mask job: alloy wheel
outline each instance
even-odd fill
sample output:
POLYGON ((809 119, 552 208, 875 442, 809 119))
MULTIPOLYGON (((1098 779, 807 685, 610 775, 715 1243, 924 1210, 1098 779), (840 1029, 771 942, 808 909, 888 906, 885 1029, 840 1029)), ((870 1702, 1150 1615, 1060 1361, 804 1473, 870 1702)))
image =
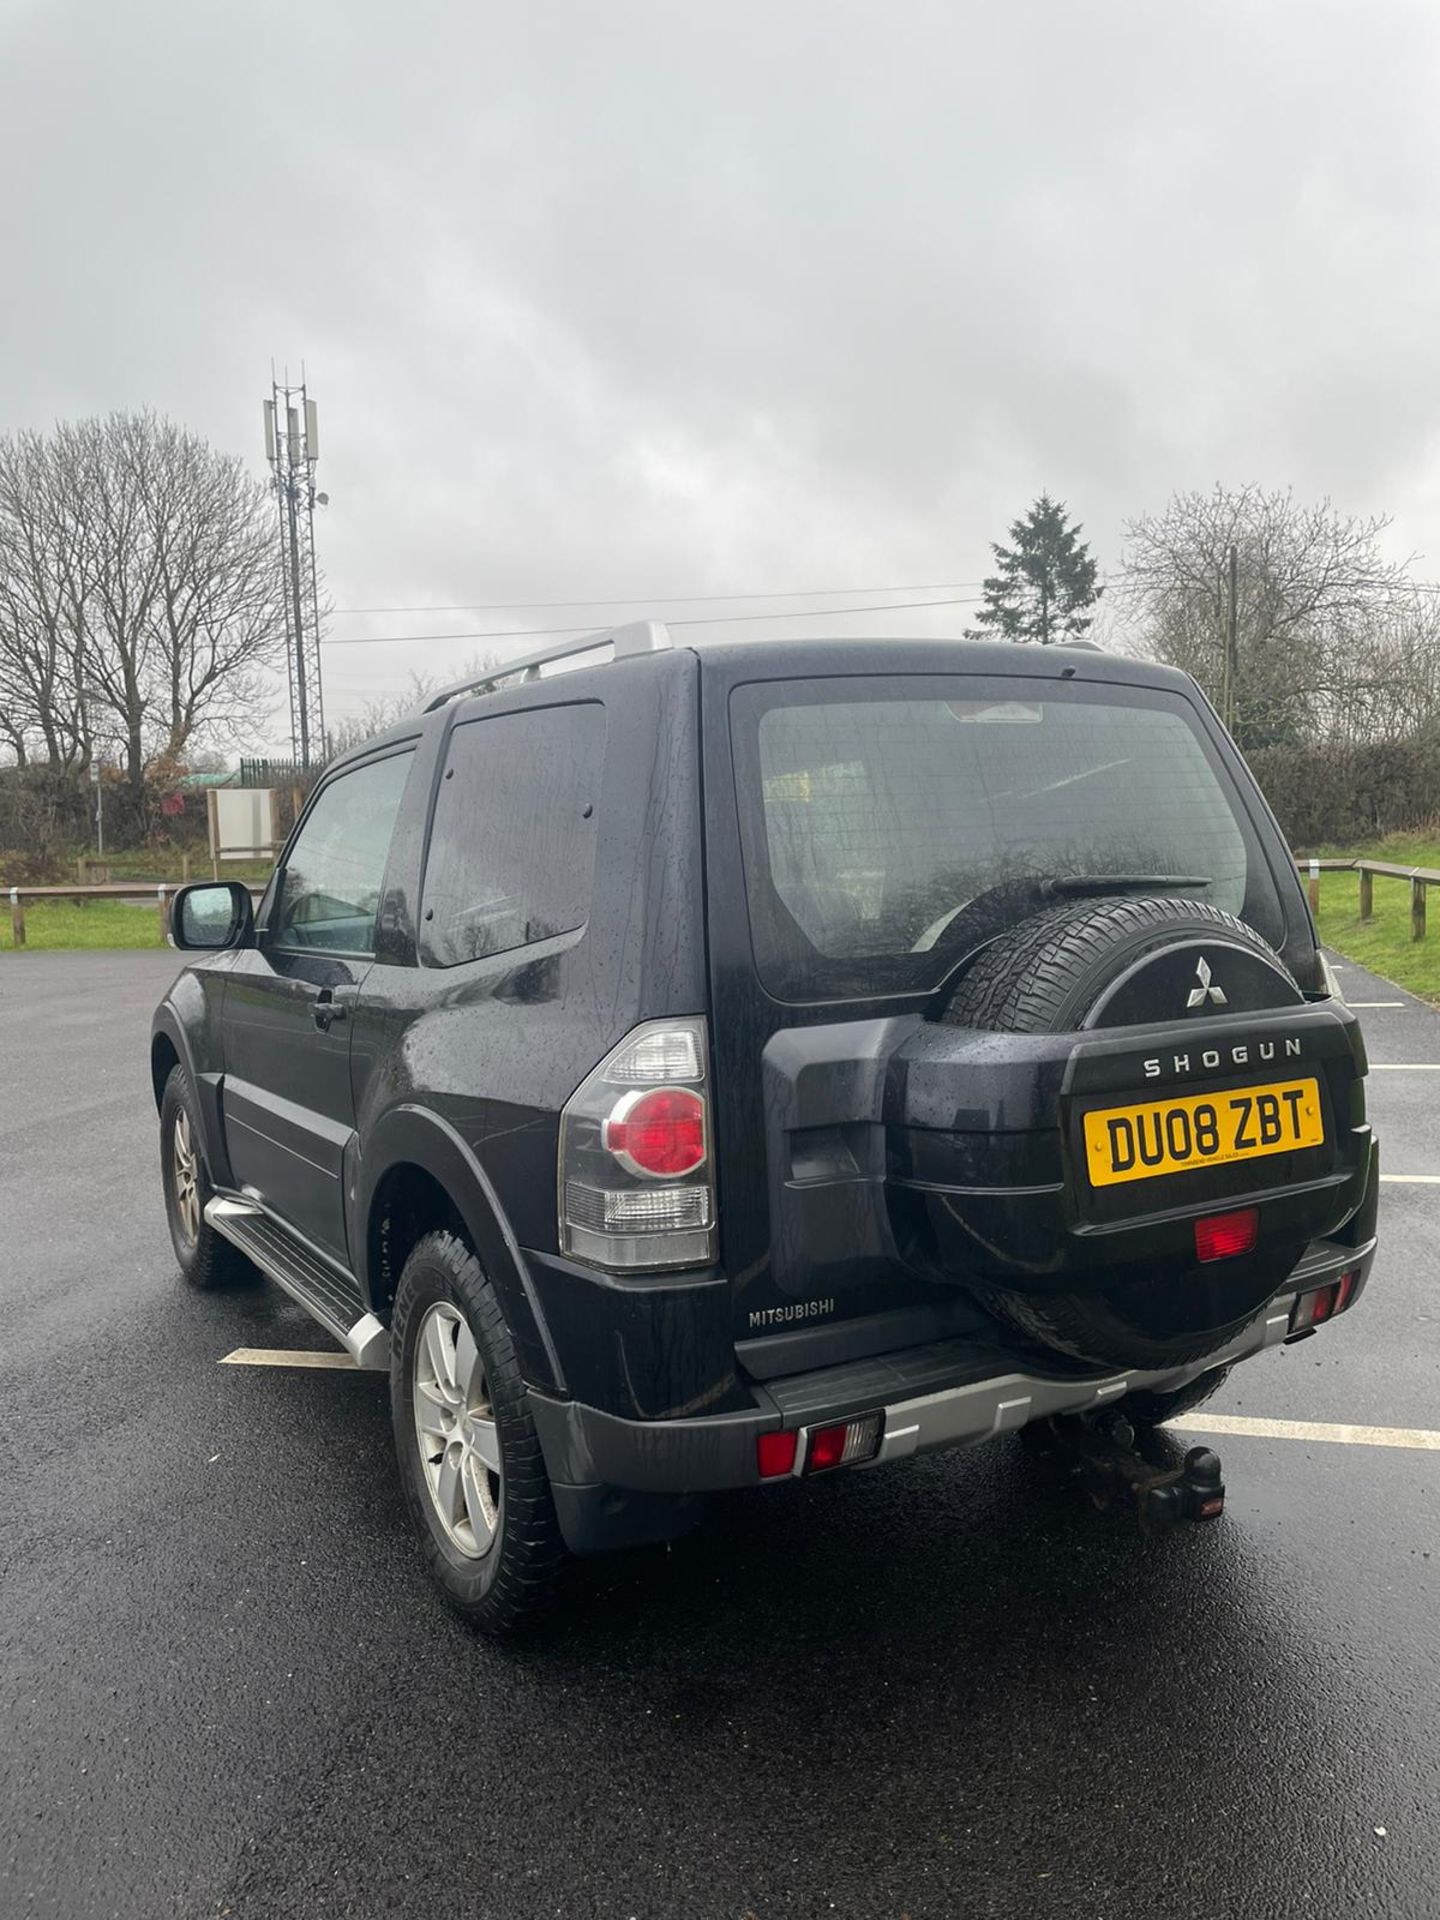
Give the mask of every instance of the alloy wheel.
POLYGON ((499 1525, 502 1490, 502 1472, 497 1428, 482 1359, 472 1331, 459 1309, 449 1301, 434 1302, 418 1329, 412 1364, 414 1418, 424 1476, 432 1506, 450 1543, 466 1558, 482 1559, 493 1543, 499 1525))
POLYGON ((175 1212, 180 1230, 187 1245, 193 1245, 198 1237, 201 1213, 199 1159, 192 1135, 188 1112, 181 1106, 176 1112, 172 1136, 172 1161, 175 1212))

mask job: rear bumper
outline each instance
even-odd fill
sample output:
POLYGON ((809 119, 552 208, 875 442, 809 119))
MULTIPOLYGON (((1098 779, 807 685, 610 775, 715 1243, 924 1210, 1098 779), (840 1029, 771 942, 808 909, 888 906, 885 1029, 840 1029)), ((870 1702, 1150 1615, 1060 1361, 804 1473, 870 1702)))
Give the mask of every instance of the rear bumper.
POLYGON ((1054 1415, 1092 1412, 1138 1390, 1172 1393, 1213 1368, 1236 1363, 1286 1341, 1296 1297, 1348 1271, 1358 1271, 1351 1304, 1367 1280, 1376 1244, 1372 1237, 1357 1247, 1327 1241, 1314 1243, 1277 1296, 1228 1344, 1197 1361, 1166 1369, 1134 1369, 1101 1375, 997 1368, 996 1355, 965 1341, 948 1341, 753 1386, 754 1407, 733 1413, 638 1423, 574 1401, 562 1401, 531 1390, 531 1402, 564 1531, 576 1552, 682 1533, 698 1517, 704 1494, 760 1485, 755 1442, 761 1433, 826 1426, 878 1411, 884 1420, 876 1464, 943 1447, 971 1446, 1054 1415))

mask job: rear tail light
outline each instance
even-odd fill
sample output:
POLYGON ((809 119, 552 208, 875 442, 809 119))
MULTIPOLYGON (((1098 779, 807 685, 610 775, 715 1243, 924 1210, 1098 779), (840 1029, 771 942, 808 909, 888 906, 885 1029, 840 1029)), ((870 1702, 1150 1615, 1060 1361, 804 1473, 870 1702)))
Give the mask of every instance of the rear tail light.
POLYGON ((1252 1251, 1256 1243, 1259 1219, 1258 1209, 1252 1208, 1195 1220, 1194 1228, 1196 1252, 1199 1262, 1206 1263, 1237 1256, 1252 1251))
POLYGON ((873 1412, 849 1422, 802 1430, 769 1432, 756 1437, 757 1469, 761 1480, 801 1474, 807 1476, 871 1460, 878 1454, 883 1430, 884 1412, 873 1412))
POLYGON ((665 1179, 693 1172, 706 1158, 705 1102, 692 1088, 667 1087, 625 1094, 601 1125, 602 1143, 631 1174, 665 1179))
POLYGON ((1290 1336, 1312 1330, 1346 1310, 1353 1300, 1359 1276, 1359 1269, 1342 1273, 1337 1281, 1300 1295, 1292 1309, 1289 1331, 1290 1336))
POLYGON ((560 1246, 574 1257, 609 1269, 644 1270, 704 1264, 715 1258, 715 1204, 704 1022, 696 1017, 649 1022, 637 1028, 583 1081, 562 1112, 559 1142, 560 1246))

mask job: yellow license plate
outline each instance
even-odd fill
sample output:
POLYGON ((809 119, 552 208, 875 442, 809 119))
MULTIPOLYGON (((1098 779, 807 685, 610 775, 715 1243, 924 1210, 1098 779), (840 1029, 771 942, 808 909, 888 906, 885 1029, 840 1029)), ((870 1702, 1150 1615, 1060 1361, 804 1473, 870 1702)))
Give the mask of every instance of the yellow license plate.
POLYGON ((1104 1186, 1323 1145, 1324 1128, 1316 1080, 1305 1079, 1092 1111, 1084 1116, 1084 1137, 1091 1185, 1104 1186))

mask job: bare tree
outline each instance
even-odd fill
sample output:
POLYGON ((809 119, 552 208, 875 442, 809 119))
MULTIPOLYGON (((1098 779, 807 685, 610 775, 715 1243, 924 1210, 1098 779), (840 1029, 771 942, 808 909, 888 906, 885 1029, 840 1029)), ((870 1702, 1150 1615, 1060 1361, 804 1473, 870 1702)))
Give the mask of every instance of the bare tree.
POLYGON ((405 690, 372 697, 357 713, 327 727, 326 744, 328 753, 333 757, 350 750, 421 709, 438 683, 436 676, 412 671, 405 690))
POLYGON ((441 683, 460 681, 468 676, 478 681, 501 665, 493 654, 476 653, 457 671, 443 676, 412 671, 405 689, 370 698, 357 714, 327 728, 327 748, 330 755, 335 756, 363 743, 374 735, 415 714, 441 683))
POLYGON ((74 559, 69 526, 61 502, 52 445, 36 434, 25 434, 0 442, 0 735, 13 750, 17 766, 26 766, 35 753, 59 772, 84 771, 90 754, 77 666, 77 637, 70 585, 74 559))
POLYGON ((1253 486, 1234 491, 1217 486, 1211 494, 1176 493, 1163 512, 1128 522, 1120 594, 1135 638, 1157 657, 1190 671, 1217 701, 1224 680, 1228 617, 1230 549, 1237 555, 1235 702, 1237 736, 1248 746, 1318 737, 1336 729, 1342 715, 1383 695, 1391 666, 1384 641, 1399 608, 1411 605, 1406 563, 1385 559, 1380 545, 1388 520, 1341 516, 1328 501, 1306 506, 1288 492, 1269 492, 1253 486))
POLYGON ((40 751, 54 766, 84 768, 95 737, 115 738, 133 802, 139 803, 149 770, 181 759, 192 740, 253 718, 265 671, 283 657, 284 632, 271 506, 265 486, 194 434, 153 415, 116 414, 0 442, 0 698, 4 703, 3 733, 21 759, 40 751))

